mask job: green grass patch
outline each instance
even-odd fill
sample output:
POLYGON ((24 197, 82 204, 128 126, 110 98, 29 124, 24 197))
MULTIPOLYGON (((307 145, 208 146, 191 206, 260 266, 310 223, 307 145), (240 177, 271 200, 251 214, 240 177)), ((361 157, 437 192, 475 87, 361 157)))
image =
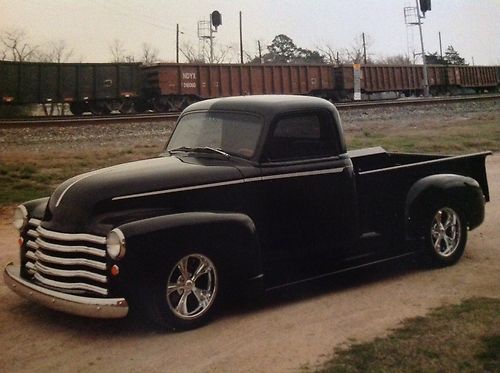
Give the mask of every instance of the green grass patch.
POLYGON ((45 196, 49 193, 50 189, 48 184, 49 178, 38 171, 35 165, 29 164, 16 164, 0 163, 0 204, 16 203, 45 196))
POLYGON ((358 372, 500 372, 500 299, 482 298, 472 298, 458 305, 440 307, 432 311, 428 316, 410 319, 403 323, 402 327, 391 332, 388 336, 365 343, 356 343, 345 349, 336 349, 333 358, 324 364, 317 372, 345 373, 358 372))
POLYGON ((412 127, 405 127, 399 128, 395 126, 365 129, 347 129, 345 133, 346 141, 349 149, 358 149, 366 147, 381 146, 391 151, 408 152, 415 152, 449 154, 456 154, 470 152, 477 152, 487 150, 500 151, 500 123, 494 119, 478 122, 450 126, 436 126, 428 128, 412 127))

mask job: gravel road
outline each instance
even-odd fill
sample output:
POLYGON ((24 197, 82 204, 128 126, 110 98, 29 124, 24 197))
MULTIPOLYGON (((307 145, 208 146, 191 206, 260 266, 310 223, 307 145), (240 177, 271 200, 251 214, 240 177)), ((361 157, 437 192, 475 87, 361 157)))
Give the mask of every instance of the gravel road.
MULTIPOLYGON (((500 217, 500 154, 487 158, 487 168, 492 200, 487 206, 486 223, 470 233, 466 254, 457 265, 442 269, 428 269, 412 262, 398 263, 353 272, 347 275, 333 277, 306 286, 290 288, 269 295, 259 304, 236 304, 223 311, 210 325, 197 330, 181 333, 158 332, 133 318, 118 320, 95 320, 76 317, 45 309, 19 297, 6 288, 2 279, 0 283, 0 372, 56 372, 61 371, 84 372, 94 371, 121 372, 149 371, 158 372, 280 372, 300 369, 304 364, 313 365, 325 359, 335 347, 384 335, 406 318, 425 314, 431 308, 445 304, 457 303, 461 300, 473 296, 500 297, 500 232, 498 225, 500 217)), ((18 260, 16 232, 10 223, 12 207, 0 208, 0 264, 18 260)), ((22 143, 27 147, 49 146, 55 148, 61 136, 81 136, 84 144, 87 137, 69 130, 55 129, 53 133, 41 132, 35 135, 45 136, 44 145, 22 143)), ((17 148, 15 135, 0 131, 0 151, 13 151, 17 148)), ((166 124, 156 134, 148 135, 153 140, 168 135, 170 125, 166 124)), ((107 145, 110 133, 99 133, 98 137, 107 145)), ((99 141, 92 142, 99 147, 99 141)))

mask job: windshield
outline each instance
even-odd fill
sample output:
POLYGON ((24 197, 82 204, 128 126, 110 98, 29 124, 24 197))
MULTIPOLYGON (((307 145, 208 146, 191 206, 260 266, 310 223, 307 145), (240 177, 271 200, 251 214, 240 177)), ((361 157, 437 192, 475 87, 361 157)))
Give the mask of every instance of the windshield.
POLYGON ((224 152, 230 155, 234 155, 245 158, 251 158, 255 153, 258 141, 263 125, 263 120, 257 116, 245 113, 227 112, 215 112, 201 112, 188 114, 181 118, 176 127, 168 144, 166 149, 168 152, 179 151, 187 151, 205 149, 216 149, 224 152))

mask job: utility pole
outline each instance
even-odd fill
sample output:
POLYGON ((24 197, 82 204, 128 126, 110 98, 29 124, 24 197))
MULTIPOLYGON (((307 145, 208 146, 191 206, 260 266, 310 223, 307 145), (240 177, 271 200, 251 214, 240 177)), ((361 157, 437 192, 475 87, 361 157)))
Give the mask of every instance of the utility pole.
POLYGON ((176 27, 176 63, 179 63, 179 24, 177 24, 176 27))
POLYGON ((260 64, 263 64, 262 56, 261 45, 260 40, 258 40, 258 46, 259 58, 260 64))
POLYGON ((420 13, 419 2, 420 1, 416 0, 417 16, 418 20, 418 24, 420 36, 421 48, 422 57, 423 65, 423 79, 424 96, 427 97, 429 96, 429 89, 428 76, 426 58, 423 39, 421 15, 420 13))
POLYGON ((364 62, 365 66, 367 64, 366 49, 365 33, 363 31, 362 35, 363 49, 364 62))
POLYGON ((240 61, 242 65, 244 63, 243 59, 243 47, 242 30, 242 13, 240 10, 239 15, 239 28, 240 46, 240 61))
POLYGON ((439 30, 439 41, 440 51, 440 55, 441 59, 443 58, 442 49, 442 42, 441 37, 441 33, 439 30))
POLYGON ((213 61, 213 38, 214 40, 213 34, 213 30, 212 26, 213 22, 212 18, 212 14, 210 14, 210 21, 209 30, 210 48, 210 54, 209 61, 212 65, 213 61))

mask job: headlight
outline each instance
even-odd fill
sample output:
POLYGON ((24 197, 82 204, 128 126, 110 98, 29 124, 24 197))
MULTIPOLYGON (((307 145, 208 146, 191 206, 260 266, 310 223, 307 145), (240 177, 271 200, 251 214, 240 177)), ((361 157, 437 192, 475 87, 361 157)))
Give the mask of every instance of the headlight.
POLYGON ((28 222, 28 213, 24 205, 19 205, 15 210, 14 215, 13 224, 16 229, 20 232, 25 228, 28 222))
POLYGON ((126 250, 125 247, 125 238, 121 230, 117 229, 114 229, 108 234, 106 242, 107 252, 110 257, 114 260, 118 260, 122 259, 125 255, 126 250))

